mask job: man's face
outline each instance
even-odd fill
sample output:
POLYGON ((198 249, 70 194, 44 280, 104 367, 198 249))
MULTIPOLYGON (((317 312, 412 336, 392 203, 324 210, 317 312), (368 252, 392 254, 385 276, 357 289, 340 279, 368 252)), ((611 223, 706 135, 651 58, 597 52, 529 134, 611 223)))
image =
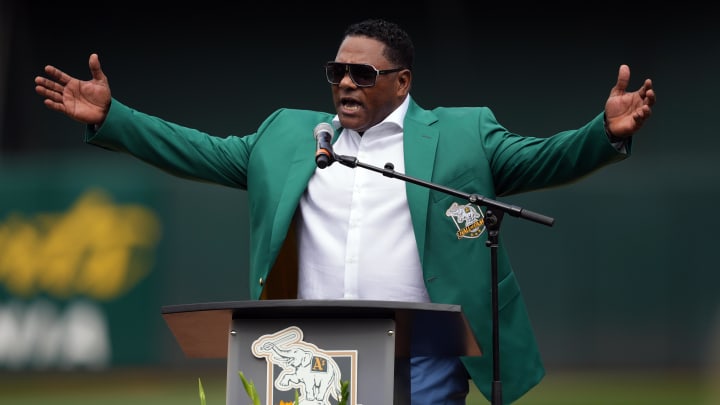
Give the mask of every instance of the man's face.
MULTIPOLYGON (((331 86, 335 108, 342 126, 362 133, 383 120, 402 103, 410 88, 411 74, 409 70, 403 70, 399 72, 378 75, 375 86, 369 87, 358 87, 347 73, 342 79, 339 84, 331 86)), ((393 65, 383 56, 384 44, 377 40, 362 36, 349 36, 344 39, 339 48, 335 60, 336 62, 369 64, 380 70, 392 69, 402 67, 393 65)))

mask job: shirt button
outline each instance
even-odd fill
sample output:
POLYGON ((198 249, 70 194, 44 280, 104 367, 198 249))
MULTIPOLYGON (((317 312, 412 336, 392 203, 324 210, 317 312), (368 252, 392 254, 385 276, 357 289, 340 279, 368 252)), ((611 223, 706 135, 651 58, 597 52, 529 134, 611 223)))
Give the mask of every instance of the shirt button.
POLYGON ((259 278, 258 282, 261 287, 264 283, 264 282, 263 278, 259 278))

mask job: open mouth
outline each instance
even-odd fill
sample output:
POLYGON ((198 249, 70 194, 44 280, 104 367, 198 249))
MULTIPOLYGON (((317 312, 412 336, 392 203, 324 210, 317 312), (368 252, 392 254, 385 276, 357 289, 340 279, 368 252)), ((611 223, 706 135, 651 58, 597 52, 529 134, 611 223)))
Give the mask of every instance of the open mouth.
POLYGON ((363 106, 357 100, 345 98, 340 101, 341 109, 345 112, 350 113, 358 111, 363 106))

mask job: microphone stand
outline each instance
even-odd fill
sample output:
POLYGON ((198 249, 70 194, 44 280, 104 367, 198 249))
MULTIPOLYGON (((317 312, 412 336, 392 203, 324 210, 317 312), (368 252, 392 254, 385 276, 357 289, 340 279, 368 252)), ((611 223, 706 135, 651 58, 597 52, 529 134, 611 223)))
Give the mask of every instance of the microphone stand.
POLYGON ((428 182, 394 171, 394 164, 387 162, 382 170, 378 167, 363 163, 356 158, 351 156, 333 154, 330 165, 334 160, 350 168, 360 167, 380 173, 387 177, 395 178, 464 199, 473 204, 486 207, 486 212, 484 222, 488 233, 486 245, 490 250, 491 266, 491 300, 492 322, 492 345, 493 375, 491 399, 492 405, 502 405, 502 384, 500 370, 498 277, 498 256, 499 236, 500 228, 504 214, 529 220, 543 225, 551 226, 555 223, 553 218, 527 210, 515 205, 510 205, 475 194, 470 194, 428 182))

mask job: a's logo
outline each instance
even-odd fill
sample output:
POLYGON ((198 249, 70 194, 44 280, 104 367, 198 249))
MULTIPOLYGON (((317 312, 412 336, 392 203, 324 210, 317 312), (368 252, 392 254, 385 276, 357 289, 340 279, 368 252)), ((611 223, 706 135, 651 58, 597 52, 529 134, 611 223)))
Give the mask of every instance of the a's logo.
POLYGON ((456 202, 453 202, 450 208, 447 209, 445 214, 452 219, 458 230, 456 233, 457 239, 466 238, 477 238, 485 231, 484 218, 481 210, 477 209, 474 205, 468 203, 468 204, 461 205, 456 202))
MULTIPOLYGON (((270 387, 274 386, 278 391, 285 391, 298 390, 299 405, 331 405, 330 396, 338 402, 341 398, 341 369, 334 357, 341 357, 350 358, 350 365, 354 368, 356 351, 333 352, 322 350, 313 344, 303 341, 303 333, 300 328, 292 326, 275 333, 262 336, 253 342, 252 353, 259 358, 265 357, 268 367, 268 383, 267 381, 269 403, 274 403, 272 399, 273 393, 270 387), (281 370, 277 375, 276 368, 281 370)), ((356 375, 356 370, 349 370, 352 375, 356 375)))

